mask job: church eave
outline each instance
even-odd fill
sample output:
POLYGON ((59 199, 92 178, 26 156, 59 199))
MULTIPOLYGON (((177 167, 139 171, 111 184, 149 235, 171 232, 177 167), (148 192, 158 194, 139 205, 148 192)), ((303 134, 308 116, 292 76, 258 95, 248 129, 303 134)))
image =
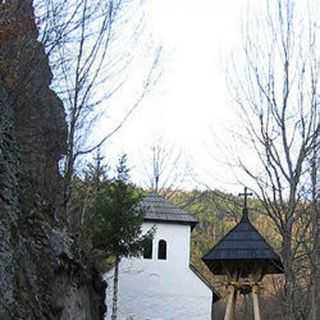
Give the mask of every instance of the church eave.
POLYGON ((146 222, 164 223, 173 224, 188 225, 192 226, 191 227, 192 230, 198 223, 198 221, 187 221, 175 219, 171 219, 153 218, 145 217, 144 220, 146 222))

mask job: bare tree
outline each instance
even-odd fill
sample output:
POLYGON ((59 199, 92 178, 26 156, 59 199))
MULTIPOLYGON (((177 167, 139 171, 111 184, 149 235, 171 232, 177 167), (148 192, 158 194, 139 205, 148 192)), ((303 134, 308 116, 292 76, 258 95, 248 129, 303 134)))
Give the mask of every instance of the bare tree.
POLYGON ((301 243, 308 258, 309 263, 308 266, 308 272, 310 275, 310 295, 311 307, 309 319, 312 320, 318 319, 320 315, 320 310, 318 304, 320 296, 320 247, 319 243, 320 239, 320 208, 319 195, 320 197, 319 188, 319 151, 317 146, 315 146, 312 151, 312 155, 310 157, 310 165, 308 169, 310 176, 310 180, 306 185, 305 196, 307 200, 305 206, 305 210, 307 213, 307 218, 303 217, 303 223, 307 226, 305 234, 303 235, 301 243))
POLYGON ((119 123, 111 127, 100 140, 90 144, 88 140, 94 124, 107 108, 109 100, 125 82, 126 78, 125 70, 133 60, 135 47, 143 30, 143 1, 110 0, 106 1, 101 0, 93 2, 86 0, 75 0, 71 1, 61 0, 36 0, 36 11, 39 17, 41 31, 40 36, 49 55, 54 77, 53 86, 58 94, 63 99, 68 124, 67 153, 63 162, 64 182, 64 206, 68 212, 68 203, 71 196, 71 182, 75 172, 76 163, 78 158, 91 152, 102 146, 102 144, 121 128, 143 99, 156 80, 155 68, 158 63, 160 50, 148 53, 153 56, 141 87, 141 93, 137 98, 119 123))
POLYGON ((146 160, 144 168, 146 173, 147 178, 146 185, 148 189, 160 194, 167 199, 171 199, 175 194, 183 185, 188 179, 192 178, 192 171, 190 165, 184 158, 182 152, 173 145, 164 143, 163 139, 156 139, 156 142, 152 144, 149 155, 151 156, 146 160))
POLYGON ((318 33, 316 26, 316 20, 311 17, 312 5, 309 1, 308 6, 298 7, 298 3, 293 0, 265 1, 264 12, 248 23, 244 42, 243 55, 238 57, 237 66, 234 62, 230 74, 231 85, 245 128, 245 132, 240 139, 253 149, 259 168, 252 169, 247 164, 246 159, 236 159, 239 165, 249 177, 253 179, 255 185, 254 190, 264 206, 267 213, 281 237, 281 253, 284 264, 285 279, 283 297, 283 319, 305 319, 310 311, 308 300, 310 283, 315 279, 305 277, 307 263, 303 245, 310 221, 310 211, 305 211, 305 185, 310 182, 309 160, 318 148, 318 139, 320 127, 319 116, 319 77, 320 57, 318 33))

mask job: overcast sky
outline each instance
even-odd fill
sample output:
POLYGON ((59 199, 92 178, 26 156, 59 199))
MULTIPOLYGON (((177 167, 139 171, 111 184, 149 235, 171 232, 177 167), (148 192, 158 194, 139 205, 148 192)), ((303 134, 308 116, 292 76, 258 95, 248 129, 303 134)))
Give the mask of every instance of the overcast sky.
MULTIPOLYGON (((150 159, 150 147, 159 136, 165 144, 170 144, 183 153, 181 162, 188 161, 193 169, 196 180, 217 188, 233 191, 239 189, 233 184, 234 178, 229 168, 223 164, 226 160, 223 148, 232 142, 229 138, 229 129, 237 123, 230 95, 227 88, 225 71, 232 52, 238 52, 241 41, 241 18, 247 10, 248 0, 226 0, 222 1, 202 0, 148 0, 146 8, 146 30, 151 33, 154 46, 162 45, 163 49, 161 64, 162 75, 158 83, 122 129, 106 144, 104 151, 108 159, 124 152, 128 154, 134 180, 140 183, 144 180, 146 162, 150 159)), ((106 123, 110 124, 130 107, 130 99, 126 99, 122 96, 115 101, 106 123)), ((146 66, 143 56, 130 70, 132 79, 146 66)), ((129 98, 138 87, 133 79, 127 86, 127 93, 122 94, 129 98)), ((194 186, 191 182, 185 185, 189 189, 194 186)))

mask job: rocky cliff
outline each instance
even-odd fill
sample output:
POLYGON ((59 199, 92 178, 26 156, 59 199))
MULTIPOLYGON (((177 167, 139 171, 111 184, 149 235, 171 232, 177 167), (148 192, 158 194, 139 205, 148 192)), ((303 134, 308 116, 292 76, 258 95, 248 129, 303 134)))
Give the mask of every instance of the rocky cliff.
POLYGON ((69 235, 63 221, 64 212, 61 205, 62 179, 58 170, 58 163, 66 151, 66 134, 67 130, 63 105, 49 86, 52 77, 43 47, 37 40, 38 35, 33 13, 32 0, 7 0, 0 2, 0 316, 0 320, 25 319, 66 319, 89 320, 102 319, 104 310, 103 302, 105 287, 94 267, 80 251, 75 240, 69 235))

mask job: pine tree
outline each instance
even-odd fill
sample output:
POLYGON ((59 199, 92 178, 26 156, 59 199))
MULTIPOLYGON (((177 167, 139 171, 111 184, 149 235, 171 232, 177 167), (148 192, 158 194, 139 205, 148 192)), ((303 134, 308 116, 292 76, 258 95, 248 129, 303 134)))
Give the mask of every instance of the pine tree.
POLYGON ((96 224, 96 205, 98 190, 104 187, 110 182, 109 175, 110 169, 103 156, 101 154, 99 149, 91 162, 89 162, 83 172, 83 177, 74 177, 72 187, 73 191, 72 198, 72 212, 70 208, 69 220, 72 231, 77 235, 79 243, 82 249, 90 255, 93 254, 97 254, 97 252, 93 252, 93 243, 92 239, 95 232, 96 224))
POLYGON ((108 180, 108 172, 110 168, 108 164, 105 163, 105 159, 106 158, 101 155, 100 149, 97 149, 97 152, 93 162, 88 163, 87 167, 85 170, 85 182, 91 185, 96 187, 94 188, 99 188, 99 185, 106 183, 108 180))
POLYGON ((109 183, 100 188, 97 194, 94 242, 94 248, 105 251, 107 256, 113 256, 115 261, 113 288, 112 320, 117 320, 118 285, 119 281, 119 265, 122 257, 137 256, 142 253, 145 242, 153 236, 153 229, 143 235, 141 230, 144 214, 143 210, 139 206, 143 194, 134 185, 129 182, 129 170, 127 166, 127 158, 124 154, 119 160, 116 177, 109 183))

